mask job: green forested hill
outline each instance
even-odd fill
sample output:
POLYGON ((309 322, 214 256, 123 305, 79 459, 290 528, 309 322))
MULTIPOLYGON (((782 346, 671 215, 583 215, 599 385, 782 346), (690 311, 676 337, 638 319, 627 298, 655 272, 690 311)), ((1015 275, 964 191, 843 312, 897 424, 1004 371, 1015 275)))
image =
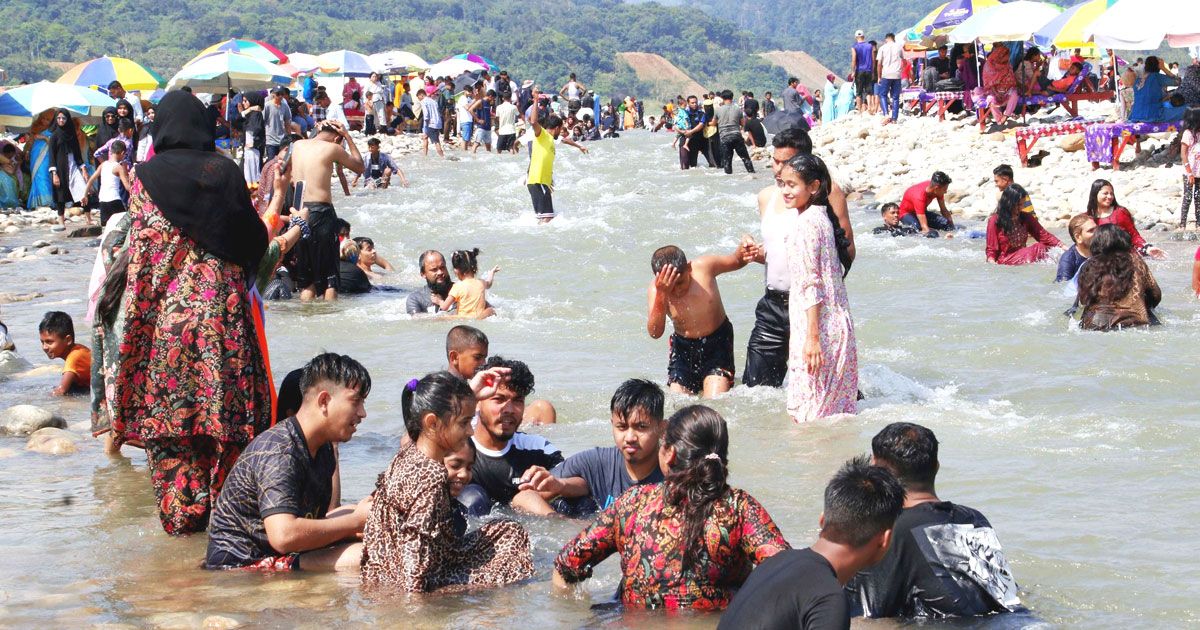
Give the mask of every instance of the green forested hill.
POLYGON ((771 46, 786 50, 804 50, 838 73, 844 75, 849 71, 849 49, 854 40, 854 31, 863 29, 868 38, 881 41, 887 32, 898 33, 914 24, 946 0, 681 0, 681 6, 697 7, 713 16, 733 21, 737 26, 753 33, 771 46))
POLYGON ((459 52, 479 52, 522 78, 532 78, 546 84, 559 83, 573 70, 585 82, 602 89, 618 89, 647 94, 630 69, 614 59, 617 52, 640 51, 660 53, 704 85, 762 90, 777 89, 786 76, 752 54, 762 50, 761 40, 726 20, 714 18, 696 9, 648 4, 628 4, 615 0, 124 0, 75 0, 47 3, 42 0, 8 0, 0 5, 0 63, 12 80, 54 79, 61 72, 45 65, 56 60, 76 62, 104 54, 126 56, 146 64, 168 77, 202 48, 232 36, 268 41, 286 52, 298 51, 316 53, 343 48, 369 53, 392 49, 412 50, 432 62, 459 52))

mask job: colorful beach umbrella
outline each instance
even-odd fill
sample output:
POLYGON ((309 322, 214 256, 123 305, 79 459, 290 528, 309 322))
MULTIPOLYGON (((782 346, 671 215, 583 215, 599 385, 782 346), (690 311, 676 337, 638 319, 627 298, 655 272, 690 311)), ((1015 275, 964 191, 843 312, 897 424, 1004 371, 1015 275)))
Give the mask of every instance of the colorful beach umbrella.
POLYGON ((936 8, 910 29, 919 38, 926 38, 934 36, 940 32, 943 34, 950 29, 962 23, 980 11, 999 5, 1001 0, 952 0, 936 8))
POLYGON ((1007 41, 1025 41, 1031 38, 1035 32, 1060 14, 1061 9, 1055 5, 1027 0, 1016 0, 977 12, 950 32, 950 40, 954 43, 967 43, 978 41, 984 44, 1007 41))
POLYGON ((473 62, 485 66, 493 72, 498 71, 498 66, 483 56, 472 53, 464 53, 450 57, 453 59, 460 59, 473 62))
POLYGON ((115 106, 115 100, 100 92, 85 87, 53 82, 44 81, 33 84, 17 87, 0 94, 0 125, 19 127, 28 127, 38 115, 47 110, 62 107, 80 117, 87 118, 98 118, 106 108, 115 106))
POLYGON ((1085 32, 1103 13, 1116 4, 1117 0, 1084 0, 1061 13, 1045 25, 1034 34, 1034 41, 1038 46, 1047 47, 1052 45, 1060 49, 1089 48, 1094 46, 1085 32))
POLYGON ((154 90, 165 83, 164 79, 152 70, 126 58, 105 56, 81 63, 68 70, 56 81, 57 83, 84 86, 97 86, 105 88, 114 80, 119 81, 126 90, 154 90))
POLYGON ((187 86, 198 92, 220 92, 233 88, 246 90, 271 88, 276 85, 289 85, 293 78, 277 65, 267 63, 246 55, 228 52, 219 52, 197 59, 184 66, 168 83, 169 90, 187 86))
POLYGON ((197 55, 196 59, 218 52, 228 52, 241 54, 269 63, 284 63, 288 62, 288 56, 270 44, 258 40, 240 39, 233 38, 223 41, 206 48, 197 55))
POLYGON ((297 52, 289 54, 287 63, 302 74, 311 74, 317 72, 332 72, 337 69, 330 66, 326 66, 319 56, 297 52))
POLYGON ((1090 35, 1096 45, 1105 48, 1129 50, 1156 50, 1165 39, 1171 47, 1200 46, 1200 0, 1121 0, 1085 29, 1085 34, 1090 35))
POLYGON ((441 77, 456 77, 464 73, 489 69, 486 64, 479 63, 465 59, 457 58, 449 58, 432 65, 427 71, 427 76, 436 78, 441 77))
POLYGON ((330 76, 357 77, 366 77, 373 73, 382 70, 375 66, 367 56, 357 52, 344 49, 325 53, 319 56, 321 64, 329 70, 320 73, 330 76))
POLYGON ((417 70, 430 68, 430 66, 422 57, 408 51, 392 50, 372 55, 369 58, 376 66, 384 70, 390 71, 403 70, 417 70))

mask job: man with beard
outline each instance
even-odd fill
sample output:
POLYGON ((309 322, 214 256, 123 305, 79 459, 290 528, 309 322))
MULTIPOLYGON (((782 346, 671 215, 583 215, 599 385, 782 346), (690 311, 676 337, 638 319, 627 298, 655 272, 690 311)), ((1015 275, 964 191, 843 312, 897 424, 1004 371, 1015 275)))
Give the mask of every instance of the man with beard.
POLYGON ((472 468, 472 482, 458 496, 471 514, 487 513, 492 503, 511 504, 519 509, 525 503, 524 499, 539 503, 544 501, 533 489, 519 490, 523 475, 531 468, 552 469, 564 460, 560 450, 542 437, 516 431, 523 421, 526 397, 534 390, 534 377, 525 363, 492 355, 480 369, 507 368, 511 374, 507 382, 499 386, 493 395, 477 403, 477 422, 472 440, 476 448, 476 458, 472 468))
MULTIPOLYGON (((406 303, 406 312, 410 315, 429 313, 437 313, 448 294, 453 284, 449 276, 444 256, 436 250, 427 250, 420 255, 419 262, 422 277, 426 282, 426 286, 409 294, 406 303)), ((450 312, 456 310, 452 308, 450 312)))

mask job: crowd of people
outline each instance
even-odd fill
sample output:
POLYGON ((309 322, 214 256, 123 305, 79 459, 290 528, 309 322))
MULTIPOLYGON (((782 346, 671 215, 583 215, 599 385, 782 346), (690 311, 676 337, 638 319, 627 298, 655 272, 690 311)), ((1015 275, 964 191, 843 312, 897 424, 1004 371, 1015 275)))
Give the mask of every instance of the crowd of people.
MULTIPOLYGON (((145 449, 162 529, 172 536, 207 532, 206 569, 358 572, 367 591, 431 592, 448 588, 493 587, 531 579, 537 572, 524 525, 492 512, 589 520, 548 566, 556 589, 580 583, 608 556, 620 556, 622 603, 632 607, 726 611, 721 627, 847 627, 851 616, 919 618, 980 615, 1020 610, 1017 587, 993 528, 981 513, 937 496, 938 442, 931 429, 911 423, 890 423, 871 440, 871 458, 853 458, 831 476, 812 546, 795 550, 758 499, 728 483, 731 438, 724 418, 710 406, 688 405, 666 417, 662 387, 638 378, 620 383, 609 404, 613 443, 566 456, 549 441, 522 428, 556 422, 553 403, 530 399, 536 381, 527 364, 492 353, 483 330, 459 324, 446 335, 446 369, 401 383, 405 434, 400 448, 369 494, 354 504, 341 501, 339 444, 350 441, 363 421, 373 382, 366 368, 348 355, 323 352, 273 386, 262 301, 297 291, 304 301, 366 291, 392 266, 334 210, 332 185, 385 187, 409 181, 376 136, 415 131, 440 154, 448 137, 460 136, 464 151, 530 152, 526 185, 539 222, 552 220, 555 150, 638 127, 673 130, 682 170, 696 166, 699 155, 731 174, 735 155, 754 173, 749 149, 769 149, 773 181, 756 195, 762 241, 746 236, 728 253, 692 257, 669 243, 651 253, 646 330, 655 340, 670 331, 666 385, 675 393, 713 398, 735 387, 734 333, 717 278, 760 263, 766 272, 741 381, 748 387, 786 387, 787 413, 798 423, 856 412, 860 400, 857 343, 845 281, 857 254, 845 193, 805 130, 822 119, 821 98, 792 79, 779 98, 729 90, 674 100, 655 123, 632 96, 605 106, 575 76, 554 95, 500 73, 457 89, 452 79, 347 82, 340 105, 311 80, 296 98, 286 89, 238 94, 207 104, 186 91, 171 91, 154 107, 119 101, 93 141, 84 137, 67 110, 50 111, 32 134, 29 155, 49 170, 38 191, 57 209, 94 197, 105 229, 87 295, 92 347, 79 343, 69 314, 50 311, 38 327, 44 353, 65 363, 55 394, 91 393, 94 432, 113 454, 126 445, 145 449), (241 167, 217 149, 221 123, 242 142, 241 167), (762 120, 779 111, 795 120, 768 140, 762 120), (349 130, 360 111, 369 139, 364 157, 349 130), (101 167, 89 173, 83 148, 93 146, 101 167)), ((1084 211, 1068 225, 1072 245, 1058 259, 1057 280, 1072 284, 1082 328, 1109 330, 1153 324, 1161 292, 1145 260, 1165 255, 1142 237, 1109 181, 1095 181, 1084 211)), ((481 273, 479 248, 424 252, 417 261, 424 286, 406 296, 407 313, 482 319, 496 312, 488 297, 500 267, 481 273)), ((1063 244, 1039 223, 1033 199, 1006 164, 992 172, 999 199, 984 233, 987 262, 1013 266, 1044 261, 1063 244)), ((960 230, 946 204, 951 178, 939 170, 881 207, 880 235, 950 237, 960 230)), ((897 123, 904 63, 894 36, 876 48, 859 32, 852 54, 860 107, 897 123)), ((1184 135, 1185 221, 1200 162, 1200 114, 1191 110, 1184 135)), ((984 90, 1002 87, 1007 75, 997 46, 983 69, 984 90)), ((921 78, 944 82, 954 62, 942 50, 921 78)), ((1037 60, 1026 55, 1023 85, 1039 85, 1037 60)), ((6 146, 1 168, 23 160, 6 146)))

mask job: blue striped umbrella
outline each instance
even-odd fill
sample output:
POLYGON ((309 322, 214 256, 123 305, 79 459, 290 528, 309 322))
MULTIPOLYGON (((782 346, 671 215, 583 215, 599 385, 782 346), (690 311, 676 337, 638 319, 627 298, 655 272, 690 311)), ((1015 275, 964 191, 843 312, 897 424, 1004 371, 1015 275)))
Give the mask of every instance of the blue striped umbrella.
POLYGON ((33 84, 14 88, 0 95, 0 124, 16 127, 28 127, 39 114, 49 109, 64 108, 81 118, 98 118, 106 108, 115 106, 115 100, 98 91, 79 86, 44 81, 33 84))

